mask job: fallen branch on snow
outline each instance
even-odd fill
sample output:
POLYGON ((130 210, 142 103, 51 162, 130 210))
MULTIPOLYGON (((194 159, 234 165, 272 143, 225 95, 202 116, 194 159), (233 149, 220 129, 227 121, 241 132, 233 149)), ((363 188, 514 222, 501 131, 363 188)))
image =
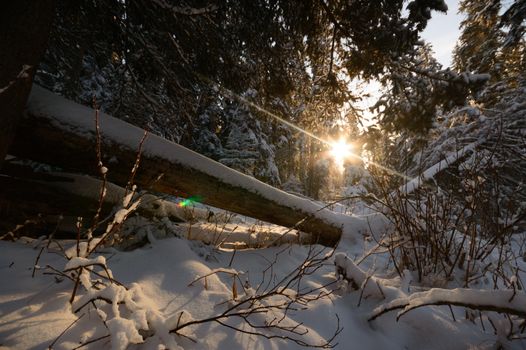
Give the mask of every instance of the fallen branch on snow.
POLYGON ((373 315, 368 319, 371 321, 388 312, 398 309, 402 309, 397 316, 397 320, 408 312, 420 307, 434 305, 448 305, 459 306, 482 311, 492 311, 514 315, 524 318, 526 318, 526 293, 513 290, 477 290, 465 288, 458 288, 450 290, 435 288, 428 291, 416 293, 404 298, 398 298, 373 310, 373 315))

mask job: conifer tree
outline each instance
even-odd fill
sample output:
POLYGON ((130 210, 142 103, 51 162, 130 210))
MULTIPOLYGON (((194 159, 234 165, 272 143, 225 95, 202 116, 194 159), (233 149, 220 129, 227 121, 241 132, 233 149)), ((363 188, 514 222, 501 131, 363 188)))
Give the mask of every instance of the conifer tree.
POLYGON ((232 144, 227 132, 258 120, 261 127, 250 127, 258 142, 265 140, 269 147, 258 147, 257 167, 268 167, 247 173, 257 174, 273 183, 283 182, 291 176, 301 179, 304 185, 317 182, 316 159, 323 147, 315 141, 296 142, 295 132, 278 127, 279 122, 271 121, 267 115, 273 114, 321 136, 333 127, 342 107, 356 98, 347 84, 349 78, 373 78, 387 73, 386 67, 398 58, 413 50, 418 43, 418 34, 426 25, 433 11, 446 11, 444 0, 346 1, 306 0, 243 1, 239 0, 218 1, 124 0, 57 0, 57 9, 49 49, 37 75, 39 83, 69 98, 85 104, 92 104, 94 98, 104 110, 164 137, 200 151, 216 159, 221 160, 232 144), (252 90, 257 94, 257 106, 270 113, 255 112, 252 108, 234 118, 229 112, 242 110, 244 102, 238 97, 252 90), (283 161, 282 157, 275 163, 279 147, 285 147, 281 136, 286 138, 292 161, 283 161), (277 181, 271 164, 281 167, 284 162, 288 168, 277 181))
POLYGON ((500 0, 464 0, 460 2, 459 10, 466 14, 466 19, 461 22, 461 29, 462 31, 454 52, 454 65, 456 70, 463 72, 486 73, 492 74, 492 80, 498 80, 501 76, 501 68, 498 64, 499 60, 499 49, 501 45, 503 37, 503 33, 498 25, 499 21, 500 0))
POLYGON ((523 35, 524 25, 524 5, 522 0, 515 1, 501 16, 501 0, 485 0, 481 1, 465 0, 460 3, 460 11, 464 12, 467 17, 461 24, 462 32, 454 52, 454 65, 456 70, 461 72, 490 73, 492 83, 498 82, 505 79, 515 83, 524 70, 525 66, 525 43, 523 35))

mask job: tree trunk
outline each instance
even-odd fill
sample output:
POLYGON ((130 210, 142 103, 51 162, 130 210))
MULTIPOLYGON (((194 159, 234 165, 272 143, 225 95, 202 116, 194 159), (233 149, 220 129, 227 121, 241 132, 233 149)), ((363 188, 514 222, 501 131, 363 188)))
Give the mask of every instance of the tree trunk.
POLYGON ((5 2, 1 7, 0 14, 0 168, 6 155, 18 121, 21 117, 30 91, 33 78, 37 65, 45 51, 53 17, 54 0, 17 0, 5 2))
MULTIPOLYGON (((340 239, 343 223, 358 219, 334 213, 309 200, 288 194, 224 166, 192 151, 154 135, 148 135, 143 145, 139 170, 133 181, 142 188, 174 195, 190 195, 200 197, 204 203, 286 227, 293 227, 315 236, 321 244, 334 245, 340 239)), ((10 153, 17 156, 60 166, 66 169, 87 173, 98 174, 95 146, 95 113, 92 109, 76 104, 35 85, 28 102, 27 116, 21 123, 10 153)), ((125 185, 130 177, 130 173, 137 156, 138 145, 143 135, 143 130, 105 114, 101 114, 100 123, 105 165, 109 168, 108 175, 109 180, 119 185, 125 185)))
MULTIPOLYGON (((90 224, 100 204, 100 190, 103 185, 100 180, 87 176, 66 173, 50 172, 35 172, 31 167, 16 164, 6 161, 2 169, 2 176, 0 176, 0 232, 4 232, 26 221, 39 216, 43 223, 49 223, 52 230, 57 223, 57 217, 61 216, 70 217, 83 217, 83 222, 85 226, 90 224)), ((137 209, 137 213, 144 217, 150 218, 157 217, 166 217, 172 221, 179 222, 193 219, 190 212, 178 207, 175 203, 167 201, 152 195, 146 194, 141 196, 141 203, 137 209)), ((106 194, 101 207, 101 219, 111 214, 112 210, 122 204, 125 193, 125 189, 110 183, 105 184, 106 194)))

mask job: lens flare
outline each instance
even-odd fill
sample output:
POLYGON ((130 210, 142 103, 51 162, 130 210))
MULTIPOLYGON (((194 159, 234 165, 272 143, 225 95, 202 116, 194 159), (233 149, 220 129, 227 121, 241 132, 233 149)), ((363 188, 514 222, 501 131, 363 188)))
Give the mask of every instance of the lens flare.
POLYGON ((344 138, 340 138, 339 140, 331 143, 331 148, 330 153, 334 160, 340 171, 343 173, 345 160, 351 157, 353 148, 352 144, 348 143, 344 138))
MULTIPOLYGON (((201 75, 197 75, 204 81, 210 84, 224 96, 236 99, 247 106, 251 107, 260 112, 300 132, 329 146, 332 146, 331 142, 320 137, 309 131, 304 129, 293 123, 284 119, 260 106, 248 100, 242 96, 226 88, 215 83, 209 79, 201 75)), ((412 180, 408 176, 375 162, 366 159, 348 149, 349 157, 360 160, 385 171, 391 174, 402 178, 407 181, 412 180)))
POLYGON ((185 199, 179 202, 177 205, 182 208, 198 203, 202 201, 202 198, 199 196, 192 196, 190 197, 185 199))

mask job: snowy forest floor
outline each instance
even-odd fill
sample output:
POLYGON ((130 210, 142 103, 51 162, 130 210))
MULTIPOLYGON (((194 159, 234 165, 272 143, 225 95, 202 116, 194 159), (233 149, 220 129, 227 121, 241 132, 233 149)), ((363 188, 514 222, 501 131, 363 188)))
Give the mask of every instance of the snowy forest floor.
MULTIPOLYGON (((461 349, 526 348, 526 340, 508 340, 508 319, 494 312, 482 314, 459 306, 427 306, 408 313, 397 321, 397 312, 386 313, 371 321, 370 317, 382 306, 434 286, 418 284, 407 270, 402 278, 398 277, 390 263, 390 255, 377 249, 375 241, 369 236, 343 238, 335 251, 319 245, 306 246, 289 243, 271 248, 263 241, 260 248, 231 250, 218 247, 218 225, 210 225, 203 219, 193 225, 196 237, 216 244, 206 245, 199 241, 185 239, 191 229, 188 224, 173 225, 161 232, 153 223, 129 218, 128 228, 137 231, 145 227, 150 243, 130 251, 120 251, 113 248, 105 248, 88 258, 65 259, 78 248, 75 241, 58 241, 50 244, 45 240, 20 239, 14 242, 0 241, 0 349, 72 349, 78 347, 89 349, 160 349, 181 347, 185 349, 288 349, 305 348, 306 344, 322 345, 335 336, 331 344, 341 349, 461 349), (313 298, 304 305, 296 304, 288 310, 270 307, 261 313, 248 316, 251 323, 267 325, 282 318, 284 327, 298 327, 288 336, 301 340, 299 344, 288 339, 266 338, 285 335, 284 329, 256 329, 267 336, 256 336, 243 318, 233 317, 190 325, 175 334, 167 332, 181 323, 213 317, 238 302, 280 285, 303 266, 299 289, 290 284, 290 291, 272 296, 252 305, 279 305, 282 297, 294 299, 302 291, 308 290, 313 298), (84 266, 86 283, 100 286, 89 291, 79 286, 75 302, 69 303, 75 284, 62 271, 70 271, 79 266, 84 266), (120 284, 105 284, 101 275, 94 276, 96 263, 111 271, 113 278, 128 289, 119 289, 120 284), (335 260, 339 267, 339 274, 335 268, 335 260), (109 307, 105 299, 114 302, 109 307), (84 300, 89 306, 80 307, 84 300)), ((257 226, 252 219, 235 216, 221 230, 241 232, 232 242, 245 237, 247 246, 255 246, 257 226)), ((526 310, 523 295, 518 295, 512 304, 519 310, 526 310)), ((521 257, 516 261, 521 271, 518 276, 524 278, 526 264, 521 257)), ((284 232, 279 227, 265 226, 260 237, 273 231, 284 232)), ((450 282, 436 280, 436 285, 446 287, 450 282)), ((481 289, 493 289, 482 282, 481 289)))

